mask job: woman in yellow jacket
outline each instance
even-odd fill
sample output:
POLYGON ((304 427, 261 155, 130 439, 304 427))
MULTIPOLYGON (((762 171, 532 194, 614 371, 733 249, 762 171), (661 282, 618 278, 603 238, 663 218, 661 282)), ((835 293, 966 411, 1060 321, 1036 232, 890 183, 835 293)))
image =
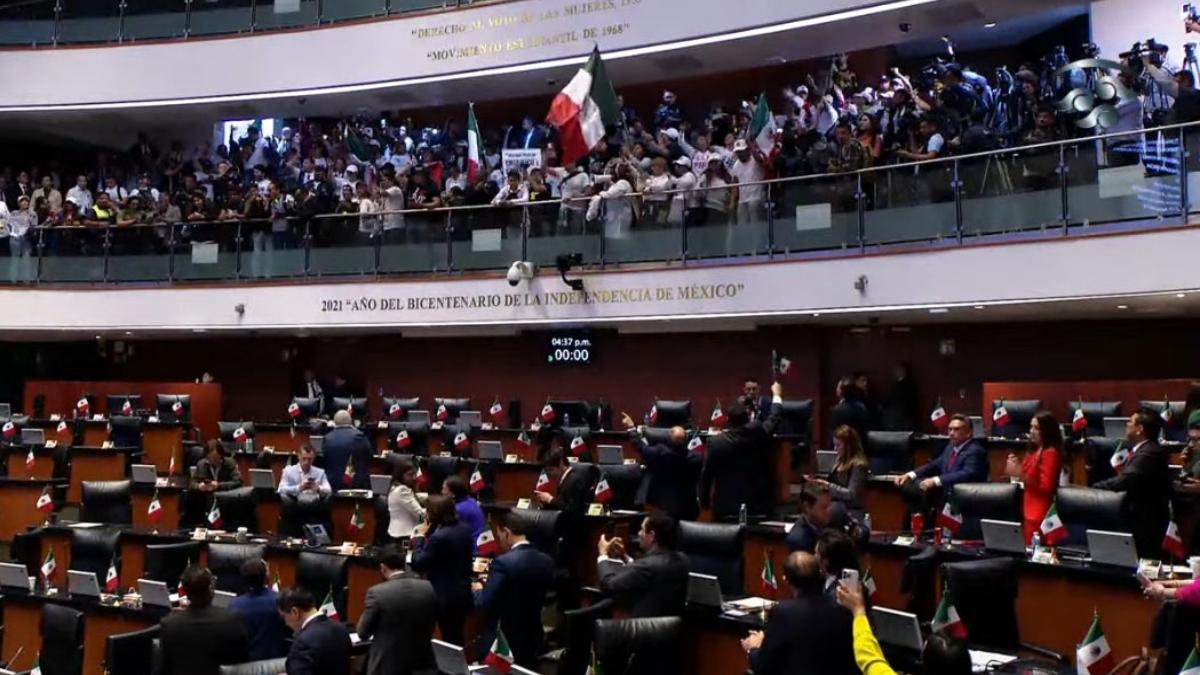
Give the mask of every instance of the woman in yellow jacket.
MULTIPOLYGON (((853 641, 856 663, 864 675, 897 675, 886 660, 867 618, 865 605, 860 590, 850 588, 839 582, 837 590, 837 601, 853 613, 853 641)), ((970 656, 965 642, 939 634, 927 638, 922 654, 922 675, 970 675, 972 671, 970 656)))

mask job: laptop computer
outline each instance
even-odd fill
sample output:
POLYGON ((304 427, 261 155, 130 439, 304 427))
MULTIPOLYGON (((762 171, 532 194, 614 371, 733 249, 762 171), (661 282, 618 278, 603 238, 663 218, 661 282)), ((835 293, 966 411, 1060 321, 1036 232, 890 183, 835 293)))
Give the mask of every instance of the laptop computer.
POLYGON ((457 646, 434 638, 431 642, 438 672, 444 675, 468 675, 472 673, 485 672, 489 670, 487 666, 468 666, 462 647, 457 646))
POLYGON ((986 430, 985 430, 982 416, 969 416, 968 418, 972 425, 972 434, 973 438, 986 438, 986 430))
POLYGON ((324 435, 309 435, 309 444, 313 449, 315 453, 321 453, 323 446, 324 435))
POLYGON ((410 423, 419 423, 428 425, 430 421, 429 412, 424 410, 411 410, 407 412, 406 421, 410 423))
POLYGON ((995 551, 1025 555, 1026 551, 1025 541, 1022 524, 1017 522, 980 519, 980 525, 985 545, 985 549, 995 551))
POLYGON ((7 419, 11 417, 11 404, 7 403, 0 403, 0 419, 7 419))
POLYGON ((871 610, 874 632, 880 643, 904 648, 919 652, 923 650, 923 641, 918 620, 915 614, 895 610, 881 607, 873 607, 871 610))
POLYGON ((28 575, 26 567, 24 565, 13 563, 0 563, 0 587, 11 589, 17 589, 25 591, 33 591, 35 578, 28 575))
POLYGON ((251 487, 261 489, 267 489, 272 490, 276 489, 276 485, 273 471, 269 469, 250 468, 251 487))
POLYGON ((819 475, 825 475, 831 472, 836 464, 837 455, 836 451, 823 451, 819 450, 815 452, 816 466, 816 473, 819 475))
POLYGON ((391 484, 392 480, 391 476, 384 474, 371 474, 370 477, 371 490, 374 495, 387 495, 391 488, 391 484))
POLYGON ((131 466, 131 479, 134 484, 155 484, 157 479, 156 465, 135 464, 131 466))
POLYGON ((479 459, 484 460, 490 460, 499 461, 503 460, 503 449, 500 441, 480 440, 477 444, 477 450, 479 459))
POLYGON ((482 426, 482 413, 479 411, 462 411, 458 413, 457 424, 462 427, 477 428, 482 426))
POLYGON ((212 602, 213 606, 223 608, 228 608, 233 599, 237 597, 235 593, 217 590, 215 590, 212 602))
POLYGON ((1126 533, 1095 530, 1088 529, 1086 533, 1090 558, 1093 563, 1137 569, 1138 564, 1138 557, 1132 534, 1126 533))
POLYGON ((1103 422, 1104 437, 1111 438, 1122 439, 1126 437, 1126 425, 1129 419, 1125 417, 1116 417, 1104 416, 1103 422))
POLYGON ((39 428, 22 428, 20 439, 22 444, 27 445, 45 445, 45 433, 43 429, 39 428))
POLYGON ((100 588, 96 574, 93 572, 73 570, 68 570, 68 594, 75 595, 99 598, 101 594, 100 588))
POLYGON ((616 465, 623 464, 624 459, 622 446, 617 445, 597 445, 597 458, 598 464, 605 465, 616 465))
POLYGON ((688 604, 709 608, 721 608, 723 604, 723 597, 717 576, 694 573, 689 573, 686 600, 688 604))
POLYGON ((147 606, 152 606, 170 608, 172 605, 171 595, 166 583, 147 579, 137 579, 138 592, 142 598, 143 604, 147 606))

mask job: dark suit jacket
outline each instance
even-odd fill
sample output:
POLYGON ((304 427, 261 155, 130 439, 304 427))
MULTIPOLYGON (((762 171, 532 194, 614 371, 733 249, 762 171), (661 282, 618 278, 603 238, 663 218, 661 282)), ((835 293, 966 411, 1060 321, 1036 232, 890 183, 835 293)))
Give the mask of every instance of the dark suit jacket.
POLYGON ((559 510, 577 516, 585 513, 589 504, 594 501, 594 488, 598 478, 598 469, 595 465, 583 463, 571 465, 561 478, 554 499, 549 503, 549 508, 559 510))
POLYGON ((286 643, 287 628, 280 616, 277 607, 278 594, 267 587, 260 591, 245 593, 232 600, 229 608, 241 618, 248 638, 249 646, 249 660, 263 660, 285 657, 288 650, 286 643))
POLYGON ((335 428, 325 435, 322 448, 324 470, 334 492, 347 488, 370 489, 370 460, 373 450, 371 443, 361 431, 351 426, 335 428), (354 484, 350 486, 344 484, 343 480, 346 467, 350 461, 354 461, 355 471, 354 484))
MULTIPOLYGON (((545 598, 554 581, 555 568, 553 559, 530 544, 523 544, 496 558, 491 564, 487 582, 476 598, 476 605, 491 619, 497 619, 518 665, 536 666, 544 640, 541 613, 545 598)), ((486 649, 494 638, 493 634, 480 641, 481 649, 486 649)))
POLYGON ((640 435, 635 437, 640 446, 643 462, 646 469, 641 488, 644 492, 640 503, 652 504, 678 520, 695 520, 699 511, 697 497, 697 480, 703 461, 701 457, 683 448, 676 448, 663 444, 649 445, 640 435))
POLYGON ((817 540, 820 536, 821 530, 808 521, 806 516, 801 515, 795 522, 785 539, 789 552, 802 551, 814 553, 817 540))
POLYGON ((975 439, 969 439, 963 446, 947 471, 952 449, 949 442, 939 456, 914 471, 918 479, 940 476, 943 489, 946 490, 958 483, 989 482, 989 464, 986 451, 981 443, 975 439))
POLYGON ((750 653, 750 665, 756 675, 860 675, 854 656, 852 633, 852 616, 849 611, 837 605, 825 595, 801 597, 781 602, 770 614, 764 632, 764 640, 761 648, 750 653))
POLYGON ((349 675, 351 644, 348 628, 343 624, 331 621, 325 615, 321 614, 313 619, 296 634, 286 660, 286 675, 349 675))
POLYGON ((602 592, 613 597, 616 606, 630 608, 633 617, 680 616, 685 606, 690 565, 686 555, 677 551, 666 552, 655 549, 645 556, 631 563, 623 564, 613 561, 603 561, 598 564, 599 585, 602 592))
POLYGON ((701 507, 708 508, 710 504, 715 516, 719 518, 736 517, 743 502, 751 515, 768 515, 774 507, 771 480, 774 445, 773 432, 778 422, 781 406, 772 404, 769 416, 739 428, 730 429, 709 439, 707 457, 703 469, 700 490, 701 507))
POLYGON ((439 606, 464 608, 474 604, 470 588, 474 546, 470 525, 460 521, 454 525, 437 527, 427 538, 414 538, 411 568, 425 576, 431 583, 437 594, 439 606))
MULTIPOLYGON (((234 459, 230 457, 225 457, 217 468, 217 476, 218 490, 223 491, 238 488, 243 484, 240 472, 234 459)), ((202 458, 197 462, 195 476, 191 482, 193 487, 206 480, 212 479, 212 468, 207 458, 202 458)))
POLYGON ((437 614, 437 598, 432 584, 413 575, 402 574, 370 587, 366 594, 364 608, 357 625, 357 633, 364 639, 372 639, 365 675, 407 675, 432 669, 434 661, 431 645, 437 614))
POLYGON ((866 439, 866 435, 871 425, 870 412, 864 402, 856 399, 843 399, 830 410, 829 430, 834 430, 844 425, 851 427, 859 434, 860 439, 866 439))
POLYGON ((162 619, 160 636, 162 673, 166 675, 217 675, 220 666, 245 662, 249 659, 247 637, 241 619, 229 609, 210 607, 200 609, 189 609, 179 612, 172 612, 162 619))
POLYGON ((1162 541, 1169 517, 1169 506, 1172 478, 1169 466, 1169 453, 1152 440, 1140 447, 1123 467, 1119 475, 1094 484, 1092 488, 1127 493, 1125 501, 1139 556, 1151 558, 1160 558, 1162 541))

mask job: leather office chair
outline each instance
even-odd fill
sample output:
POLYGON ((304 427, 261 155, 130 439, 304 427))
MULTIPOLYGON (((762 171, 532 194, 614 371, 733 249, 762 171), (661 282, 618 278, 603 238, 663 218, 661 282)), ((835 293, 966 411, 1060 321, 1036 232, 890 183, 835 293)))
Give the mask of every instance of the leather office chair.
POLYGON ((458 473, 460 464, 459 457, 444 457, 438 456, 425 458, 423 465, 423 472, 428 474, 428 491, 431 495, 440 493, 442 484, 447 477, 458 473))
POLYGON ((648 426, 667 428, 678 426, 692 428, 691 400, 656 400, 654 404, 657 411, 657 421, 648 426))
POLYGON ((114 447, 142 449, 142 433, 144 420, 139 417, 117 415, 110 418, 109 424, 111 428, 110 437, 114 447))
POLYGON ((428 456, 428 439, 430 431, 429 424, 422 422, 389 422, 389 448, 394 452, 423 456, 428 456), (397 436, 401 430, 407 430, 410 443, 406 448, 400 448, 397 444, 397 436))
POLYGON ((416 466, 416 462, 415 455, 408 452, 399 452, 391 451, 383 457, 387 466, 387 475, 393 475, 395 469, 401 461, 406 461, 416 466))
POLYGON ((42 608, 40 627, 43 645, 50 647, 41 651, 39 663, 43 675, 82 675, 84 641, 83 626, 84 614, 70 607, 46 602, 42 608))
POLYGON ((262 545, 212 542, 208 544, 208 567, 215 577, 215 584, 216 590, 230 592, 240 595, 248 590, 240 574, 241 567, 246 561, 262 559, 266 548, 262 545))
POLYGON ((1116 417, 1121 415, 1121 401, 1071 401, 1069 405, 1067 418, 1068 424, 1073 421, 1075 412, 1080 406, 1081 402, 1087 424, 1083 433, 1085 437, 1098 436, 1104 436, 1104 428, 1103 421, 1104 417, 1116 417))
POLYGON ((346 616, 346 596, 348 580, 347 559, 343 557, 305 551, 299 554, 296 566, 296 585, 308 590, 319 603, 327 594, 332 591, 335 606, 340 616, 346 616))
POLYGON ((864 446, 869 460, 871 473, 875 475, 885 475, 905 472, 912 468, 912 431, 868 431, 864 446))
POLYGON ((942 564, 942 571, 956 608, 966 628, 972 646, 1010 653, 1030 651, 1066 664, 1065 656, 1020 640, 1016 604, 1019 587, 1016 578, 1016 561, 1009 557, 942 564))
POLYGON ((105 660, 103 665, 104 671, 113 675, 153 675, 153 641, 160 634, 161 626, 156 624, 148 628, 133 632, 107 635, 105 642, 105 660))
POLYGON ((194 564, 198 563, 200 554, 200 544, 196 542, 181 542, 169 544, 150 544, 145 547, 144 562, 144 578, 166 583, 169 589, 174 589, 177 585, 182 574, 189 563, 194 564))
POLYGON ((547 509, 521 509, 513 511, 514 517, 520 518, 527 528, 527 538, 534 547, 552 557, 557 561, 560 553, 559 520, 561 511, 547 509))
POLYGON ((224 665, 219 667, 219 675, 275 675, 286 671, 286 657, 281 658, 255 661, 240 664, 224 665))
POLYGON ((993 400, 991 409, 993 413, 1002 403, 1009 415, 1009 423, 1001 427, 991 426, 991 436, 1007 438, 1019 438, 1028 435, 1031 420, 1036 413, 1042 409, 1042 403, 1041 399, 1019 400, 1006 400, 993 400))
POLYGON ((245 527, 250 532, 256 532, 258 528, 257 515, 257 506, 254 495, 254 488, 248 486, 230 490, 214 492, 213 496, 223 520, 222 530, 235 531, 241 527, 245 527))
POLYGON ((644 477, 644 469, 638 464, 620 464, 618 465, 600 465, 600 475, 607 479, 609 485, 613 492, 613 496, 609 504, 610 508, 617 510, 638 510, 642 505, 638 503, 638 493, 644 477))
POLYGON ((743 533, 740 525, 681 521, 679 525, 679 549, 688 556, 691 572, 717 576, 724 595, 740 595, 744 592, 743 533))
POLYGON ((1183 413, 1186 407, 1186 401, 1181 401, 1143 400, 1138 402, 1140 407, 1148 408, 1161 416, 1166 404, 1170 406, 1172 416, 1169 424, 1164 425, 1163 434, 1167 441, 1186 442, 1186 420, 1183 413))
POLYGON ((36 577, 40 573, 41 537, 41 531, 30 531, 28 532, 19 532, 14 535, 9 548, 10 561, 25 565, 28 575, 36 577))
POLYGON ((253 422, 229 421, 219 421, 218 426, 218 437, 227 454, 232 454, 239 451, 244 451, 253 447, 253 440, 255 436, 255 430, 253 422), (235 441, 234 434, 240 428, 245 432, 246 438, 240 441, 235 441))
POLYGON ((1068 537, 1064 543, 1068 545, 1086 546, 1086 533, 1087 529, 1123 532, 1133 532, 1125 512, 1125 493, 1064 485, 1059 487, 1056 500, 1059 516, 1067 527, 1068 537))
POLYGON ((459 413, 465 410, 471 410, 471 399, 468 397, 435 397, 431 419, 436 421, 436 411, 439 406, 445 405, 447 412, 446 424, 451 424, 456 423, 459 413))
POLYGON ((375 526, 373 544, 377 546, 383 546, 391 543, 391 539, 388 534, 388 528, 390 524, 390 512, 388 506, 388 494, 379 494, 374 496, 372 505, 374 510, 375 526))
POLYGON ((117 524, 132 524, 131 480, 117 480, 115 481, 82 481, 81 486, 81 503, 79 517, 81 521, 117 524))
POLYGON ((596 623, 599 619, 608 619, 612 612, 612 599, 605 599, 587 607, 563 611, 563 641, 564 649, 559 660, 557 672, 561 675, 584 675, 590 663, 596 623))
POLYGON ((406 418, 408 411, 420 408, 420 397, 407 397, 393 398, 383 397, 382 402, 381 419, 401 421, 406 418), (389 412, 393 405, 399 406, 401 412, 398 417, 393 417, 389 412))
POLYGON ((189 442, 185 441, 183 445, 183 468, 182 466, 183 475, 189 475, 188 472, 198 464, 205 454, 205 448, 202 444, 189 442))
POLYGON ((95 573, 102 585, 106 577, 108 568, 118 550, 119 530, 111 530, 107 528, 85 528, 71 530, 70 569, 80 571, 95 573))
POLYGON ((324 526, 327 532, 332 532, 331 511, 331 505, 329 499, 296 500, 292 499, 283 499, 281 506, 279 529, 280 536, 287 537, 305 537, 304 525, 320 524, 324 526))
POLYGON ((974 540, 983 539, 979 520, 984 519, 1023 523, 1022 492, 1020 486, 1010 483, 964 483, 953 486, 952 498, 963 517, 963 523, 957 538, 974 540))
POLYGON ((569 443, 577 436, 581 437, 585 442, 591 442, 592 432, 590 426, 579 426, 573 425, 568 427, 561 427, 555 430, 561 442, 565 452, 569 452, 569 443))
POLYGON ((652 617, 654 618, 601 619, 596 621, 594 639, 596 657, 606 672, 623 673, 627 675, 682 675, 684 671, 682 650, 683 642, 683 620, 679 617, 652 617))
POLYGON ((456 456, 465 457, 471 457, 470 445, 465 449, 461 450, 456 447, 455 440, 459 432, 465 433, 469 443, 473 444, 476 434, 468 425, 461 425, 448 423, 443 426, 441 431, 444 449, 456 456))
POLYGON ((1126 439, 1118 438, 1111 438, 1099 436, 1093 436, 1086 439, 1084 446, 1086 475, 1088 486, 1113 477, 1117 474, 1111 464, 1111 459, 1119 445, 1131 446, 1126 439))
POLYGON ((807 444, 810 438, 810 433, 814 404, 813 399, 804 399, 802 400, 784 400, 781 404, 780 420, 775 429, 776 436, 797 436, 807 444))

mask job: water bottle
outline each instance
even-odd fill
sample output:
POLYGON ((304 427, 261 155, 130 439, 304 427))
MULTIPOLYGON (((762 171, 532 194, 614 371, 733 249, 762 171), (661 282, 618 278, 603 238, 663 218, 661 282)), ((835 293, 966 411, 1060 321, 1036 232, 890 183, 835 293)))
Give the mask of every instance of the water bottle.
POLYGON ((566 427, 570 427, 570 418, 569 413, 564 413, 563 422, 563 426, 566 427))
POLYGON ((1031 539, 1032 549, 1032 554, 1036 555, 1038 549, 1041 543, 1040 532, 1035 530, 1033 534, 1031 539))
POLYGON ((873 531, 871 515, 869 513, 865 513, 863 519, 863 525, 867 531, 868 535, 873 531))
POLYGON ((738 521, 739 525, 743 526, 747 525, 748 521, 748 514, 746 504, 743 502, 740 506, 739 511, 738 521))

